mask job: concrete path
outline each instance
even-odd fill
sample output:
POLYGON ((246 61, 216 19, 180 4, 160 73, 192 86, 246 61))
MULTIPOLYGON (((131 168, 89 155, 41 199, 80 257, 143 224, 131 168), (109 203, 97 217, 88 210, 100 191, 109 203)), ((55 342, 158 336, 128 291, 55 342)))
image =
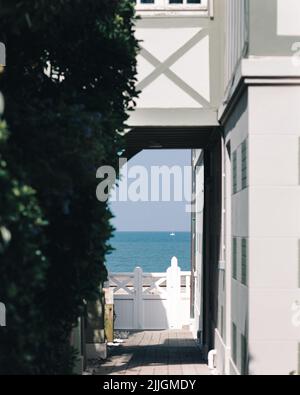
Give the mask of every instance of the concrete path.
POLYGON ((127 339, 120 345, 116 347, 109 347, 109 355, 107 360, 95 369, 94 374, 97 375, 209 375, 210 372, 206 364, 202 360, 200 351, 190 332, 186 330, 166 330, 164 331, 143 331, 130 333, 127 339))

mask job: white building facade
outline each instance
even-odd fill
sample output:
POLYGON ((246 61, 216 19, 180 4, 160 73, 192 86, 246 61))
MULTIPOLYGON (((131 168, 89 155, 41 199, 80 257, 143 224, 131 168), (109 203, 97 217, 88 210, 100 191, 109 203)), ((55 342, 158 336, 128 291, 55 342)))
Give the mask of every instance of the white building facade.
POLYGON ((216 350, 216 369, 219 374, 284 375, 300 373, 300 1, 294 0, 137 0, 137 9, 141 17, 137 22, 136 34, 140 41, 138 87, 141 91, 136 110, 128 121, 131 129, 127 136, 128 152, 130 156, 145 148, 193 148, 193 189, 197 197, 192 218, 193 249, 191 315, 194 333, 206 353, 212 349, 216 350))

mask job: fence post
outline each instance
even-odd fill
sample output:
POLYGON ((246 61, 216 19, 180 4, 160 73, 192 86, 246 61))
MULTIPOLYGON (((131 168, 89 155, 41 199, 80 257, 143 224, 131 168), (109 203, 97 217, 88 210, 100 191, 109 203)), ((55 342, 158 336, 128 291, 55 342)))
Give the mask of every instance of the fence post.
POLYGON ((135 291, 134 298, 134 321, 133 325, 134 329, 141 329, 143 328, 143 324, 142 319, 143 321, 142 301, 143 283, 143 272, 141 268, 140 267, 136 267, 134 271, 134 293, 135 291))
POLYGON ((178 261, 176 257, 173 257, 171 261, 171 266, 167 270, 167 287, 168 303, 168 307, 169 317, 168 317, 170 329, 180 329, 180 299, 181 277, 181 270, 178 265, 178 261))
POLYGON ((109 343, 114 341, 114 304, 113 291, 114 290, 109 287, 105 288, 103 288, 105 297, 104 300, 105 300, 104 313, 104 330, 106 339, 109 343))

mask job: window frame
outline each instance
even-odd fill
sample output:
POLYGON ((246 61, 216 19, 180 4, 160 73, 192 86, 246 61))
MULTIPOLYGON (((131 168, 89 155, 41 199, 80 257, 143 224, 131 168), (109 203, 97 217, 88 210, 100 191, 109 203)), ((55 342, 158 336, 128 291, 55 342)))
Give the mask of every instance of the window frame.
POLYGON ((188 11, 207 11, 209 6, 208 2, 210 1, 208 0, 201 0, 201 4, 186 4, 187 0, 183 0, 185 4, 169 4, 169 0, 154 0, 155 4, 141 4, 140 1, 142 0, 136 0, 136 10, 139 11, 181 11, 179 12, 188 11))

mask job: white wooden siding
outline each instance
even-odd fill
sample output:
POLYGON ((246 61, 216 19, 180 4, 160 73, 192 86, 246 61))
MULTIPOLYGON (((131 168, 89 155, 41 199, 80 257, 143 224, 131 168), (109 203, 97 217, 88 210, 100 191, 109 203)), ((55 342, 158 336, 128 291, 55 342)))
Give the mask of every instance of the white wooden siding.
POLYGON ((226 19, 225 26, 226 32, 225 73, 225 88, 227 90, 236 71, 237 65, 244 54, 246 49, 248 38, 248 23, 247 19, 248 9, 248 0, 226 0, 226 19))

